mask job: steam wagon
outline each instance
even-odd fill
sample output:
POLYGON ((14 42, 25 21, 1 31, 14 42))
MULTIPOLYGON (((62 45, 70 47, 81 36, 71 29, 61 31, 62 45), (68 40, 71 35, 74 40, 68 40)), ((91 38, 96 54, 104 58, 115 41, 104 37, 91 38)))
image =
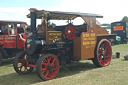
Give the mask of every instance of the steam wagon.
POLYGON ((116 40, 113 42, 117 43, 116 42, 122 43, 125 42, 126 44, 128 37, 128 22, 115 22, 111 23, 111 34, 116 34, 117 36, 116 40), (119 38, 118 39, 118 37, 119 37, 119 38))
POLYGON ((0 66, 2 62, 2 59, 6 59, 11 58, 15 56, 17 52, 21 52, 19 51, 24 50, 24 46, 25 42, 21 40, 19 34, 21 34, 21 35, 24 39, 28 36, 24 33, 26 33, 26 30, 24 29, 27 25, 26 22, 16 21, 10 21, 4 20, 0 20, 0 66))
POLYGON ((31 19, 31 21, 32 35, 26 39, 25 46, 25 51, 23 51, 17 54, 14 60, 14 61, 13 65, 16 72, 20 74, 25 74, 29 73, 34 69, 32 68, 36 68, 37 74, 41 79, 46 80, 53 79, 58 74, 60 65, 65 68, 67 63, 68 64, 74 61, 85 60, 89 59, 93 61, 93 62, 96 66, 101 67, 109 65, 112 55, 112 49, 109 40, 116 37, 116 35, 112 34, 108 34, 108 32, 107 31, 96 24, 96 18, 102 18, 103 16, 96 14, 82 13, 74 12, 70 12, 50 11, 33 9, 29 9, 31 13, 26 16, 31 19), (48 23, 55 20, 62 20, 67 21, 67 25, 60 26, 56 26, 53 24, 48 23), (75 25, 71 22, 78 17, 80 17, 86 22, 81 25, 75 25), (36 27, 36 19, 41 19, 41 24, 36 27))

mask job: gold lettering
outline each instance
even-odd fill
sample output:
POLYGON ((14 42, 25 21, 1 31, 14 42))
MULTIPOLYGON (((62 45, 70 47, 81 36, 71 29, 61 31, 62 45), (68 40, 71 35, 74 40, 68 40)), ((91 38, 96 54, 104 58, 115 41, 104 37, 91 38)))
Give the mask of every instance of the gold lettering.
POLYGON ((90 45, 90 42, 83 42, 83 45, 90 45))
POLYGON ((89 37, 89 34, 83 34, 83 37, 89 37))
POLYGON ((84 41, 88 40, 88 38, 83 38, 84 41))
POLYGON ((49 40, 53 40, 53 38, 49 38, 49 40))
POLYGON ((95 37, 95 33, 91 33, 91 35, 90 33, 91 37, 95 37))
POLYGON ((63 35, 61 33, 57 33, 57 35, 63 35))
POLYGON ((1 44, 3 44, 3 41, 0 41, 1 44))
POLYGON ((61 38, 58 38, 58 40, 61 40, 61 38))
MULTIPOLYGON (((49 38, 49 40, 54 40, 56 38, 49 38)), ((58 38, 58 40, 61 40, 61 38, 58 38)))
POLYGON ((58 36, 63 34, 61 33, 49 33, 50 36, 54 35, 58 35, 58 36))
POLYGON ((91 40, 91 38, 88 38, 88 40, 91 40))
POLYGON ((86 46, 86 48, 91 48, 95 46, 93 45, 89 45, 91 46, 86 46))
POLYGON ((91 44, 95 44, 95 41, 91 41, 91 44))
POLYGON ((11 43, 15 41, 3 41, 6 42, 10 42, 11 43))
POLYGON ((95 40, 95 38, 89 38, 86 40, 95 40))
POLYGON ((92 40, 95 40, 95 38, 92 38, 92 40))

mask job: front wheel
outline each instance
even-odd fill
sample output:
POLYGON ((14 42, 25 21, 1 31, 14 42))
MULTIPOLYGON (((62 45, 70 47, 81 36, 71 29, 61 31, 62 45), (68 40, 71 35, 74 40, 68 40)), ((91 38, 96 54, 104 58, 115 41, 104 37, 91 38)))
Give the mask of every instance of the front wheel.
POLYGON ((36 67, 37 74, 41 79, 45 80, 49 80, 55 78, 59 71, 59 62, 57 57, 53 54, 47 53, 49 54, 43 55, 45 56, 40 56, 40 57, 37 62, 36 67))
POLYGON ((31 72, 32 70, 33 72, 33 68, 32 67, 28 67, 27 64, 28 63, 27 54, 25 51, 21 51, 23 52, 18 53, 15 58, 13 64, 13 66, 16 72, 20 74, 26 74, 31 72))
POLYGON ((97 44, 95 50, 95 55, 94 59, 92 59, 93 62, 96 66, 101 67, 109 65, 110 62, 112 57, 112 50, 110 42, 106 39, 102 39, 101 41, 97 42, 97 44))

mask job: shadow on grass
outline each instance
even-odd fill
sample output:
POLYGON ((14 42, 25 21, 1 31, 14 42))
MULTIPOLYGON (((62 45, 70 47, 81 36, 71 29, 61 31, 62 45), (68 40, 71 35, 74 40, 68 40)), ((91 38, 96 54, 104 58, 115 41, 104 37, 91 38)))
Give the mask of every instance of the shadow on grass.
POLYGON ((84 62, 78 62, 71 64, 66 67, 70 70, 68 71, 67 71, 62 68, 61 67, 58 75, 57 78, 66 77, 64 76, 69 76, 83 72, 85 72, 89 70, 96 69, 97 68, 94 64, 86 62, 82 63, 84 62))
POLYGON ((13 62, 14 58, 9 58, 11 59, 3 59, 2 62, 1 66, 10 65, 8 64, 13 64, 13 62))
MULTIPOLYGON (((41 82, 46 82, 42 80, 36 75, 36 71, 34 68, 34 71, 32 73, 24 75, 20 75, 15 72, 16 73, 12 73, 7 75, 0 76, 0 83, 3 85, 26 85, 33 84, 41 82)), ((83 72, 85 72, 89 70, 95 69, 98 67, 95 67, 92 63, 84 62, 76 62, 78 63, 74 63, 67 66, 70 71, 67 71, 62 68, 60 68, 60 70, 56 78, 56 79, 64 77, 69 76, 83 72)))
POLYGON ((16 73, 12 73, 7 75, 0 76, 0 85, 28 85, 36 83, 43 81, 37 76, 35 71, 32 72, 32 73, 24 75, 20 75, 15 72, 16 73))
POLYGON ((128 60, 122 59, 122 61, 127 61, 128 63, 128 60))

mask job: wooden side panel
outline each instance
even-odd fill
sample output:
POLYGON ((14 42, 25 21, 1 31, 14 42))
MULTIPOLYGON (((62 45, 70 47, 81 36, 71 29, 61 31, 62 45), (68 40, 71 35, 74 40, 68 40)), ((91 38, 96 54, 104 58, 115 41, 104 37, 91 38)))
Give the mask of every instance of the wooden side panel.
POLYGON ((74 54, 75 60, 79 60, 81 56, 81 38, 79 37, 75 37, 74 40, 74 44, 73 42, 74 48, 74 54))
POLYGON ((96 25, 96 29, 92 30, 97 34, 95 35, 101 34, 105 34, 103 35, 108 34, 107 30, 103 28, 98 25, 96 25))
POLYGON ((107 30, 103 28, 96 24, 96 17, 82 17, 87 24, 88 26, 88 33, 96 33, 96 35, 99 34, 108 34, 107 30))
POLYGON ((97 41, 96 36, 96 34, 95 33, 91 33, 83 32, 81 36, 81 59, 85 59, 94 58, 94 52, 96 44, 96 39, 97 41))

